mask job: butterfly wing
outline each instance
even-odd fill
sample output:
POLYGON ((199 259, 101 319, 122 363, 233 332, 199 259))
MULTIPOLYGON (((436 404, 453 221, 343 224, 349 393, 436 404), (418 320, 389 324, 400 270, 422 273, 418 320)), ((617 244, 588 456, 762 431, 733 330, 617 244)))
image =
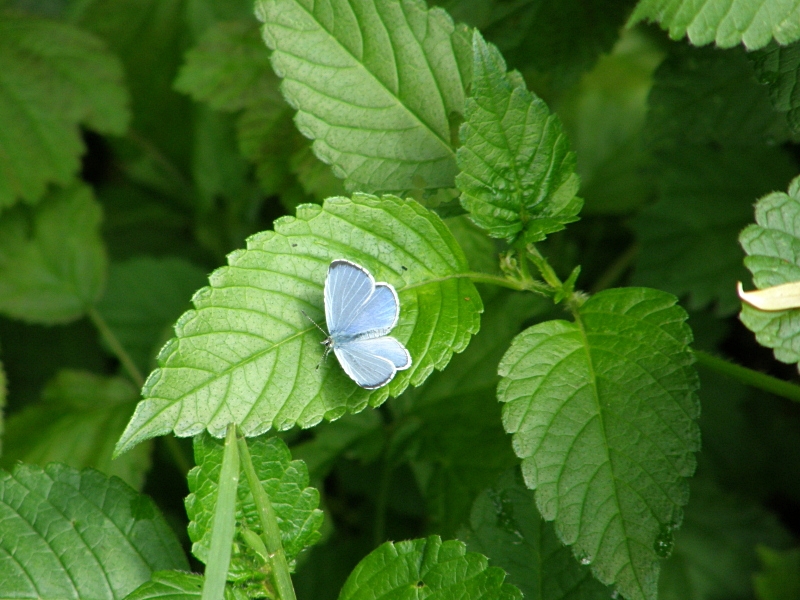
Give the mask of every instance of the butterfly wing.
POLYGON ((376 284, 371 274, 364 268, 349 261, 338 259, 331 262, 326 280, 324 295, 326 320, 331 337, 347 339, 365 334, 369 337, 376 337, 385 335, 394 327, 399 316, 399 300, 393 287, 385 282, 376 284))
POLYGON ((373 389, 381 387, 393 379, 397 371, 409 368, 412 363, 410 355, 402 343, 391 336, 354 340, 338 346, 334 346, 334 352, 342 367, 349 376, 359 385, 367 389, 373 389))

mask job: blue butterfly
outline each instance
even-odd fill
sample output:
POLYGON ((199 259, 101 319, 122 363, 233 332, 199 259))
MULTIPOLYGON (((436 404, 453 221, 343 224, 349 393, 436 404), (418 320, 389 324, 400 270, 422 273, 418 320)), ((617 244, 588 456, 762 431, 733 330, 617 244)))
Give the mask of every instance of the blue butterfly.
POLYGON ((398 370, 408 369, 413 362, 408 351, 401 342, 387 335, 396 325, 399 315, 399 300, 394 287, 388 283, 376 281, 366 268, 344 259, 336 259, 330 263, 324 287, 325 316, 329 330, 328 337, 322 342, 326 348, 325 357, 332 350, 346 373, 360 386, 367 389, 374 389, 384 386, 392 380, 398 370))

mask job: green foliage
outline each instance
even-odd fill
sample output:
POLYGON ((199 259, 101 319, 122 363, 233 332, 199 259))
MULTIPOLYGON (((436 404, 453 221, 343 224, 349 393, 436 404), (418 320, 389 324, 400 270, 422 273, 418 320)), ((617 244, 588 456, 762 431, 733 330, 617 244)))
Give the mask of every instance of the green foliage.
POLYGON ((79 471, 63 465, 53 464, 44 469, 28 465, 18 465, 12 473, 0 472, 0 519, 3 523, 2 552, 0 559, 0 595, 9 598, 121 598, 149 579, 152 572, 161 569, 188 569, 188 564, 174 535, 150 499, 136 493, 121 481, 90 469, 79 471))
POLYGON ((280 89, 291 106, 298 111, 294 121, 301 133, 314 140, 313 149, 319 158, 329 164, 350 190, 371 192, 452 187, 457 170, 455 162, 453 124, 464 109, 464 91, 470 80, 469 38, 465 27, 455 26, 449 16, 440 9, 427 9, 421 0, 360 0, 354 7, 340 1, 326 6, 298 0, 258 0, 257 15, 264 23, 264 39, 273 50, 272 63, 277 74, 285 80, 280 89))
POLYGON ((81 156, 85 150, 78 126, 84 125, 98 132, 118 135, 125 132, 130 116, 128 109, 128 95, 122 81, 122 69, 119 60, 107 51, 101 41, 89 34, 69 25, 0 11, 0 159, 0 207, 10 206, 20 199, 30 203, 38 202, 51 182, 67 186, 79 170, 81 156))
MULTIPOLYGON (((282 543, 288 558, 292 562, 303 549, 316 543, 320 536, 318 529, 322 522, 322 513, 318 508, 319 492, 308 486, 308 471, 303 461, 292 461, 290 453, 284 442, 274 437, 262 437, 250 441, 251 451, 255 456, 254 463, 257 474, 274 505, 278 516, 282 543)), ((217 485, 223 456, 223 442, 205 434, 195 437, 194 446, 197 465, 188 475, 190 494, 186 500, 187 513, 191 521, 188 531, 193 542, 192 553, 203 562, 207 562, 211 532, 211 521, 218 491, 217 485)), ((257 534, 261 533, 252 494, 245 478, 241 477, 237 492, 236 515, 238 534, 235 544, 239 551, 234 553, 229 573, 231 580, 242 581, 260 569, 261 564, 254 564, 253 551, 246 552, 246 541, 242 536, 242 530, 247 529, 257 534)))
POLYGON ((505 429, 514 435, 514 445, 528 486, 536 490, 537 506, 546 520, 555 520, 556 532, 584 564, 591 564, 593 573, 603 583, 612 584, 627 598, 656 598, 658 557, 668 555, 673 532, 681 523, 681 508, 689 498, 685 479, 696 469, 693 453, 699 449, 697 381, 688 347, 691 337, 684 311, 675 305, 675 297, 654 290, 630 288, 625 290, 608 290, 595 295, 579 309, 577 322, 550 321, 531 327, 517 337, 500 364, 501 381, 497 397, 506 404, 503 411, 505 429), (633 358, 647 354, 647 362, 633 358))
POLYGON ((778 552, 766 547, 758 547, 758 553, 764 568, 762 572, 754 577, 754 586, 759 600, 795 600, 800 597, 800 549, 794 549, 783 552, 778 552))
POLYGON ((461 351, 478 328, 481 300, 471 281, 459 277, 468 268, 462 252, 442 221, 416 203, 386 196, 355 195, 353 199, 331 198, 321 207, 309 204, 298 209, 297 217, 278 220, 275 230, 250 238, 247 249, 230 255, 230 266, 211 274, 211 287, 203 288, 193 297, 196 310, 185 313, 176 324, 176 336, 159 353, 160 368, 151 374, 143 390, 144 397, 116 449, 121 453, 142 440, 171 430, 182 436, 194 435, 205 429, 218 437, 232 418, 249 437, 273 428, 283 430, 296 424, 305 427, 383 402, 389 394, 397 395, 410 384, 418 385, 436 368, 443 369, 453 352, 461 351), (403 311, 393 334, 408 347, 414 366, 402 372, 387 386, 371 392, 357 387, 333 359, 315 369, 323 354, 319 330, 304 317, 303 310, 320 323, 323 319, 322 289, 329 261, 344 256, 366 266, 378 281, 389 281, 397 289, 403 311))
POLYGON ((592 577, 589 568, 575 561, 570 550, 560 542, 552 525, 544 521, 536 508, 533 492, 526 489, 517 472, 509 471, 504 474, 495 486, 487 489, 474 501, 467 527, 458 534, 467 544, 468 549, 479 552, 489 557, 493 565, 502 567, 508 574, 508 582, 520 588, 526 598, 541 600, 611 600, 612 592, 592 577))
POLYGON ((476 599, 490 600, 495 599, 510 600, 523 598, 518 589, 503 582, 505 575, 501 569, 489 567, 486 558, 478 554, 467 553, 464 544, 455 540, 442 542, 438 536, 395 543, 387 542, 368 555, 355 569, 343 588, 339 598, 343 600, 355 600, 363 598, 387 598, 411 595, 433 595, 444 600, 455 599, 469 600, 476 599))
POLYGON ((63 462, 75 468, 91 467, 119 477, 135 489, 140 489, 150 464, 150 443, 137 447, 131 454, 112 460, 114 446, 131 416, 139 393, 127 380, 119 377, 105 378, 87 372, 66 370, 59 373, 44 389, 41 402, 29 406, 9 417, 5 439, 9 450, 2 457, 2 465, 8 469, 20 461, 44 466, 53 461, 63 462))
POLYGON ((800 132, 800 88, 798 81, 800 70, 800 43, 796 42, 788 46, 783 46, 773 43, 755 54, 755 67, 759 80, 769 86, 770 98, 776 111, 787 113, 787 121, 795 133, 800 132))
POLYGON ((124 600, 151 600, 163 598, 169 598, 173 600, 187 600, 200 598, 204 579, 198 575, 177 571, 156 571, 152 576, 150 581, 144 583, 134 591, 126 596, 124 600))
POLYGON ((504 61, 497 49, 486 44, 477 32, 473 38, 473 73, 472 92, 465 111, 465 121, 459 133, 462 145, 457 154, 460 170, 456 182, 462 193, 461 202, 474 221, 493 237, 512 239, 521 232, 526 242, 542 241, 547 234, 563 229, 567 223, 575 221, 583 203, 576 195, 580 178, 574 173, 575 158, 569 147, 558 117, 550 114, 544 102, 529 92, 518 73, 507 74, 504 61))
POLYGON ((631 18, 632 23, 642 20, 657 21, 675 41, 686 35, 693 44, 700 46, 714 42, 721 48, 728 48, 741 43, 751 50, 763 47, 773 39, 784 45, 800 39, 800 8, 797 4, 772 0, 643 0, 637 6, 631 18))
MULTIPOLYGON (((800 213, 800 178, 795 178, 789 186, 788 193, 776 192, 758 200, 755 213, 756 223, 745 228, 740 235, 740 242, 748 257, 743 261, 752 274, 754 283, 759 289, 800 280, 800 232, 797 228, 797 218, 800 213)), ((800 359, 800 339, 797 321, 800 311, 796 309, 780 311, 762 311, 743 302, 740 318, 745 325, 756 334, 756 338, 760 344, 773 349, 777 360, 789 363, 798 363, 800 359)))
POLYGON ((50 324, 68 322, 81 316, 101 294, 105 283, 106 255, 98 232, 101 216, 101 209, 87 186, 74 185, 68 188, 53 192, 35 208, 19 207, 5 213, 0 221, 0 311, 12 317, 35 323, 50 324))

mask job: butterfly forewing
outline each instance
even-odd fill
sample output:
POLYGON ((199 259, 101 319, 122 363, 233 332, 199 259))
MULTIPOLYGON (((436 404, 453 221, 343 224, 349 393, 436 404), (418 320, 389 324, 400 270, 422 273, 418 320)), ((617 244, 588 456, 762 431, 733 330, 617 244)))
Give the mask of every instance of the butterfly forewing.
POLYGON ((346 260, 338 259, 330 264, 324 288, 324 299, 326 320, 330 335, 343 331, 343 325, 353 319, 367 299, 371 296, 375 285, 374 279, 365 269, 346 260))

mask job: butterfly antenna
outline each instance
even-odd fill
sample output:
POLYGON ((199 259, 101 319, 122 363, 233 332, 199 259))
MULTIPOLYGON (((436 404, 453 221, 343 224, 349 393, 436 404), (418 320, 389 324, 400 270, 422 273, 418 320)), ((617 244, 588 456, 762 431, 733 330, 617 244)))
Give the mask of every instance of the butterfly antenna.
POLYGON ((306 313, 305 311, 301 309, 302 314, 313 324, 314 324, 327 338, 329 334, 306 313))

